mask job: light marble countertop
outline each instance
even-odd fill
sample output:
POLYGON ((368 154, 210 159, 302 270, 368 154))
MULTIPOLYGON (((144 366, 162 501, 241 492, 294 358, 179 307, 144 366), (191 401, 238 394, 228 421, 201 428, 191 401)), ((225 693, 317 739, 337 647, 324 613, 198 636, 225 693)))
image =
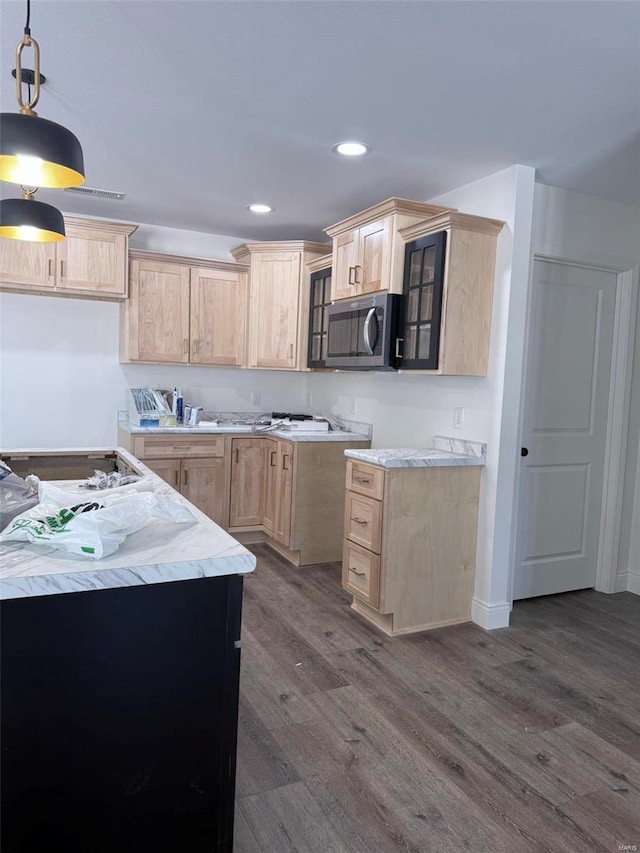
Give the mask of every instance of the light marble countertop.
POLYGON ((239 428, 227 425, 212 427, 203 426, 191 427, 138 427, 120 423, 120 428, 133 435, 177 434, 193 437, 200 435, 215 434, 225 435, 223 434, 254 436, 264 435, 296 442, 333 442, 370 441, 369 435, 344 430, 314 431, 309 432, 289 430, 285 428, 276 429, 272 428, 258 427, 253 429, 239 428))
MULTIPOLYGON (((152 481, 156 493, 166 495, 189 508, 195 519, 194 524, 174 524, 158 521, 129 536, 115 553, 97 561, 84 559, 47 546, 24 543, 0 543, 0 599, 8 599, 169 582, 253 572, 256 562, 254 555, 123 448, 116 448, 115 452, 131 467, 152 481)), ((87 498, 95 492, 82 491, 87 498)))
POLYGON ((414 449, 408 448, 365 449, 365 450, 348 449, 344 451, 346 457, 385 468, 447 467, 462 466, 484 466, 486 462, 486 444, 450 438, 442 436, 436 436, 433 440, 433 446, 429 448, 414 449))

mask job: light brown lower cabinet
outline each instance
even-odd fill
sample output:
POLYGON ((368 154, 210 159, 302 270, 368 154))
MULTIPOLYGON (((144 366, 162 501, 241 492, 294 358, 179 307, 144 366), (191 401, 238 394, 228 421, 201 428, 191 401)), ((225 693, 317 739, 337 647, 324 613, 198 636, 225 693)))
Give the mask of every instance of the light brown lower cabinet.
POLYGON ((348 448, 366 449, 371 442, 362 440, 349 442, 290 441, 269 436, 236 437, 228 435, 134 434, 119 430, 119 444, 127 449, 219 524, 246 543, 265 541, 292 563, 299 565, 339 561, 342 554, 344 486, 346 465, 344 450, 348 448))
POLYGON ((129 450, 148 467, 223 528, 227 528, 229 519, 228 459, 224 436, 214 435, 183 436, 179 434, 132 434, 120 428, 118 438, 119 444, 129 450))
POLYGON ((278 439, 264 438, 265 458, 265 476, 264 499, 262 522, 263 531, 272 537, 275 531, 276 517, 276 510, 278 479, 278 439))
POLYGON ((208 516, 222 526, 227 526, 228 510, 225 486, 225 457, 144 460, 145 464, 208 516))
POLYGON ((258 438, 232 438, 231 443, 231 465, 230 532, 244 535, 253 530, 266 534, 268 544, 297 566, 340 560, 342 548, 342 500, 346 462, 343 451, 348 447, 367 447, 370 442, 297 442, 265 436, 258 438))
POLYGON ((277 451, 276 498, 275 507, 276 507, 273 539, 288 548, 291 543, 292 517, 292 491, 293 485, 294 455, 295 447, 293 443, 279 439, 277 451))
POLYGON ((231 486, 229 528, 252 527, 262 524, 264 500, 265 464, 265 447, 263 438, 231 438, 231 486))
POLYGON ((354 595, 352 608, 390 636, 414 633, 422 630, 469 621, 474 587, 477 521, 481 468, 476 466, 409 468, 389 469, 349 460, 347 466, 342 575, 343 587, 354 595))
POLYGON ((228 505, 225 486, 225 458, 213 458, 200 459, 183 459, 181 466, 181 485, 180 490, 182 495, 220 525, 226 526, 228 514, 228 505))

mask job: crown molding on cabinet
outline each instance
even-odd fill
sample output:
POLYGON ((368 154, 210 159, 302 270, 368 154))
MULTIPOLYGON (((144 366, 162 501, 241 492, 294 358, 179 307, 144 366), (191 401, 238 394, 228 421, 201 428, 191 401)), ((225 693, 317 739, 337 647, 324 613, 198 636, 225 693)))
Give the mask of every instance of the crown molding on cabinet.
POLYGON ((469 231, 491 235, 498 235, 506 223, 502 221, 456 212, 449 211, 400 229, 399 233, 405 242, 450 228, 457 228, 469 231))
POLYGON ((103 233, 108 232, 112 232, 129 236, 135 232, 139 226, 135 224, 103 219, 87 219, 79 217, 75 217, 64 214, 64 219, 65 225, 76 227, 91 231, 91 230, 103 233))
POLYGON ((249 272, 249 265, 235 262, 190 256, 136 249, 129 250, 129 260, 138 260, 155 261, 161 263, 174 263, 196 268, 207 268, 237 272, 249 272))
POLYGON ((309 273, 316 272, 332 266, 332 252, 314 259, 306 263, 306 268, 309 273))
POLYGON ((299 240, 296 241, 246 242, 231 249, 231 253, 233 257, 239 260, 249 254, 268 252, 311 252, 316 253, 320 252, 331 253, 331 245, 327 244, 308 241, 299 240))
POLYGON ((395 214, 402 214, 412 216, 419 216, 425 219, 454 210, 454 209, 435 205, 421 203, 396 197, 392 197, 324 229, 325 233, 332 238, 356 228, 381 219, 387 216, 395 214))

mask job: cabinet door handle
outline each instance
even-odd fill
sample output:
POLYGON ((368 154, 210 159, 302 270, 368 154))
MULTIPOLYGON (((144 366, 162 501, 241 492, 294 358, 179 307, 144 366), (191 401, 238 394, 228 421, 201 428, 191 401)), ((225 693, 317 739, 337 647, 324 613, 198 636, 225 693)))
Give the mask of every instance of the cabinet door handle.
POLYGON ((274 467, 276 466, 275 457, 277 453, 275 450, 270 452, 270 467, 274 467))
POLYGON ((292 344, 290 344, 290 358, 293 359, 294 355, 294 345, 292 344))
POLYGON ((349 571, 355 574, 355 575, 363 577, 366 576, 366 572, 362 571, 362 572, 357 571, 355 568, 351 567, 350 566, 349 571))
POLYGON ((348 284, 351 286, 355 286, 356 283, 354 279, 355 267, 353 266, 349 266, 348 280, 348 284))
POLYGON ((357 284, 361 283, 358 278, 358 274, 357 273, 358 269, 362 269, 359 265, 355 265, 353 269, 354 269, 354 281, 353 283, 357 285, 357 284))
POLYGON ((368 521, 359 519, 360 518, 354 517, 352 520, 357 523, 361 525, 367 525, 368 523, 368 521))
POLYGON ((186 486, 188 485, 188 470, 185 468, 183 472, 183 485, 186 486))
POLYGON ((239 461, 239 448, 236 448, 235 451, 235 462, 238 463, 239 461))
POLYGON ((60 263, 60 277, 63 278, 64 278, 64 260, 61 260, 60 263))
POLYGON ((189 339, 184 337, 183 342, 183 353, 188 355, 189 351, 189 339))
POLYGON ((48 275, 51 276, 52 276, 53 272, 52 266, 53 268, 53 263, 52 259, 49 259, 48 262, 48 275))
POLYGON ((404 342, 404 338, 396 338, 395 349, 395 357, 400 359, 403 355, 399 352, 399 348, 400 344, 404 342))
POLYGON ((284 453, 283 458, 283 470, 289 470, 289 467, 287 463, 286 465, 288 458, 289 460, 289 455, 284 453))
POLYGON ((178 487, 179 485, 179 469, 175 469, 174 472, 174 486, 178 487))

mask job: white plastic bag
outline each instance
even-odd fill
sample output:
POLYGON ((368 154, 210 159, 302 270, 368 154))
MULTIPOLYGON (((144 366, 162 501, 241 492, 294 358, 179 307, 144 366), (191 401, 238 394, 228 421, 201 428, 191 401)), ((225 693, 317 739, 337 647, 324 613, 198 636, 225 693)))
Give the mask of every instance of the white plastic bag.
POLYGON ((18 476, 4 463, 0 460, 0 530, 4 527, 15 517, 37 504, 38 500, 36 490, 31 488, 29 483, 18 476))
POLYGON ((195 518, 187 507, 171 498, 140 490, 142 483, 133 484, 120 490, 79 495, 65 492, 58 487, 41 482, 39 488, 39 504, 14 518, 0 535, 0 541, 23 541, 46 545, 88 558, 99 559, 115 552, 128 535, 143 528, 156 519, 181 524, 195 522, 195 518))

